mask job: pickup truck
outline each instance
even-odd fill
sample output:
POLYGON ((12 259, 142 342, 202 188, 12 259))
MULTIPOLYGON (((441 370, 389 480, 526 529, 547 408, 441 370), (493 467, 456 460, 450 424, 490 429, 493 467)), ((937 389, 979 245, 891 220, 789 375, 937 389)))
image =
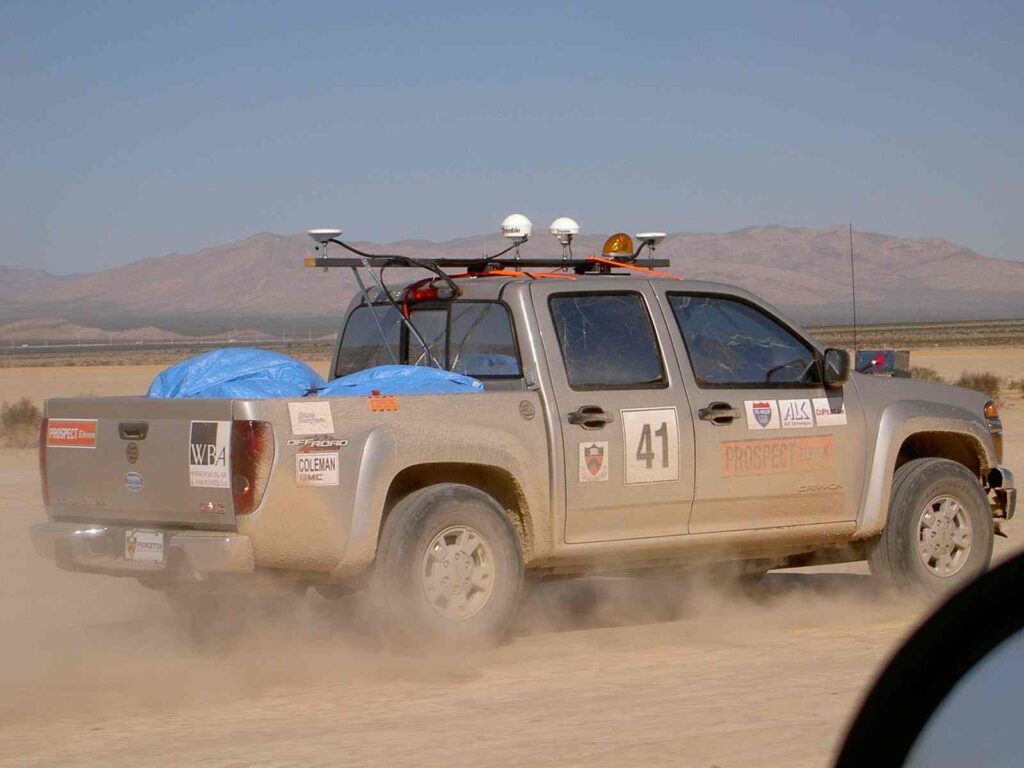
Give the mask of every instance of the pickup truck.
POLYGON ((396 396, 384 391, 366 397, 162 400, 140 397, 54 399, 47 401, 39 453, 47 518, 30 529, 35 549, 65 570, 130 577, 173 594, 264 573, 330 597, 368 588, 377 598, 372 608, 384 624, 443 642, 494 640, 510 627, 527 580, 732 563, 736 572, 756 576, 770 569, 867 560, 873 573, 897 587, 939 592, 963 584, 987 569, 998 524, 1014 514, 1016 495, 1011 471, 1001 464, 1002 430, 996 407, 985 395, 940 384, 851 373, 846 351, 826 348, 762 300, 738 287, 671 276, 635 266, 539 274, 495 263, 482 270, 357 295, 346 314, 331 365, 331 378, 387 363, 440 366, 481 380, 484 392, 396 396))

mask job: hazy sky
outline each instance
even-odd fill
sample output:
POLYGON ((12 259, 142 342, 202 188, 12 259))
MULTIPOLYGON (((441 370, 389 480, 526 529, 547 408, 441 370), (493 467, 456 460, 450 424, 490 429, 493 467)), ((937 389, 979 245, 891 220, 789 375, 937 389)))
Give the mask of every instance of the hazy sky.
POLYGON ((588 231, 649 229, 723 231, 754 224, 820 226, 852 220, 857 228, 914 237, 942 236, 996 257, 1024 258, 1024 3, 861 2, 832 7, 774 2, 407 3, 22 2, 0 0, 0 263, 34 265, 61 272, 84 271, 174 251, 188 251, 266 231, 292 233, 314 226, 342 226, 353 239, 445 238, 494 231, 504 213, 520 209, 544 227, 557 215, 574 215, 588 231))

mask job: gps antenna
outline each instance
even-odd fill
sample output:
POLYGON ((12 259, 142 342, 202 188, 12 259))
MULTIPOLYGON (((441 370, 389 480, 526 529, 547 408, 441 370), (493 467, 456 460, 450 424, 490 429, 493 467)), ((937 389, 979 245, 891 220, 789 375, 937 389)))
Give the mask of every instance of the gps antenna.
POLYGON ((857 332, 857 316, 856 299, 855 276, 854 261, 853 238, 852 221, 849 225, 849 239, 850 261, 851 281, 852 303, 853 339, 854 354, 858 351, 857 332))

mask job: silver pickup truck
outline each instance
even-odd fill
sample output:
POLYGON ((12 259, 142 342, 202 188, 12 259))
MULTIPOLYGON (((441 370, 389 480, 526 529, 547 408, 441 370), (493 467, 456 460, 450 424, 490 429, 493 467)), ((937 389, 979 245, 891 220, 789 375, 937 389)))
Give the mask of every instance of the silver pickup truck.
POLYGON ((850 373, 846 351, 827 349, 756 296, 733 286, 661 276, 652 269, 610 268, 604 261, 595 268, 540 275, 491 264, 467 275, 421 280, 395 291, 359 294, 348 311, 331 366, 331 378, 385 363, 434 364, 481 379, 486 391, 464 394, 274 399, 159 400, 142 397, 54 399, 47 402, 40 460, 48 521, 32 526, 34 548, 65 570, 133 577, 151 588, 212 590, 225 580, 263 572, 331 596, 367 588, 378 592, 373 608, 384 622, 446 641, 499 637, 513 621, 525 579, 732 562, 740 572, 867 559, 873 573, 898 586, 937 591, 961 584, 987 569, 999 520, 1014 515, 1013 475, 1001 462, 1001 423, 994 405, 982 394, 939 384, 850 373))

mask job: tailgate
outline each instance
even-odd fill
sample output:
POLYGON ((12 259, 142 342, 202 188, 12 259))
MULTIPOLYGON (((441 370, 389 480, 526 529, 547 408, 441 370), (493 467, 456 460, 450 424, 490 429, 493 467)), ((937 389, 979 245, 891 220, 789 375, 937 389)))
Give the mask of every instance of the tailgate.
POLYGON ((45 452, 50 519, 234 530, 235 526, 229 468, 232 400, 168 400, 134 397, 49 400, 46 405, 47 426, 45 452))

